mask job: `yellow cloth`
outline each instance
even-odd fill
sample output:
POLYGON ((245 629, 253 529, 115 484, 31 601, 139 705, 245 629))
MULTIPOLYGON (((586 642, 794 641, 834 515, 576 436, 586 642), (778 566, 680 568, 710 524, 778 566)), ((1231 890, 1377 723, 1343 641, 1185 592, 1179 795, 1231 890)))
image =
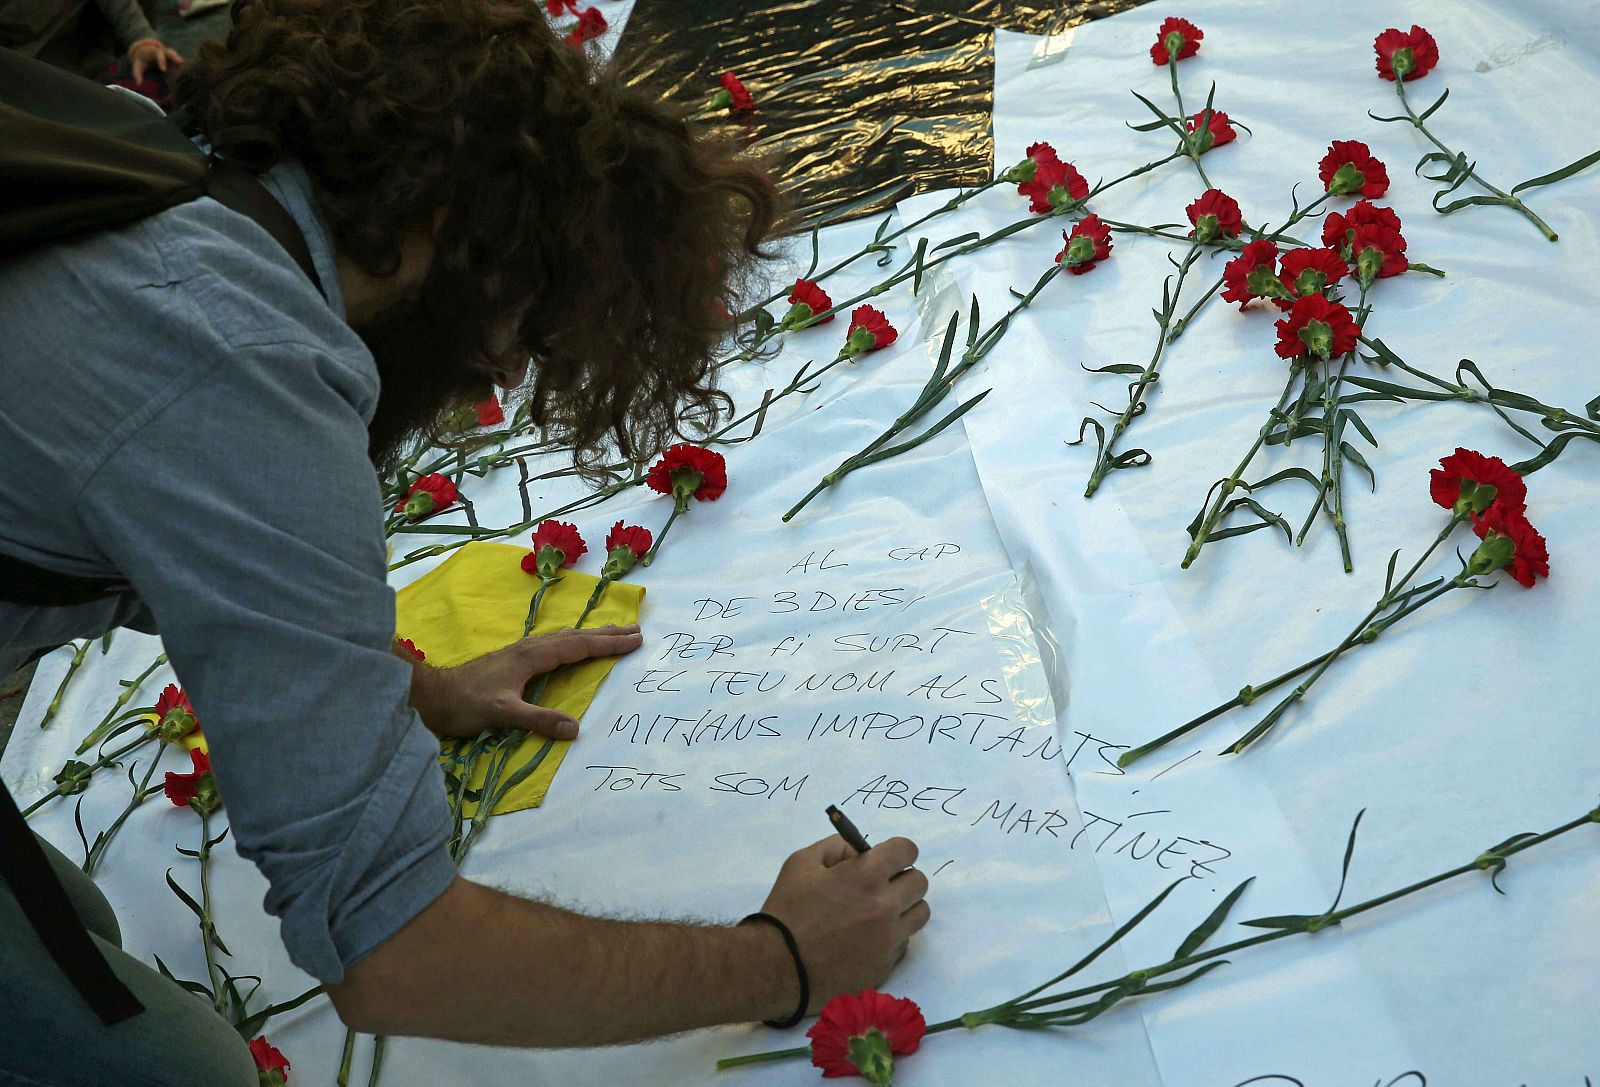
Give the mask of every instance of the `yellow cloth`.
MULTIPOLYGON (((397 637, 410 639, 433 666, 451 668, 520 640, 538 578, 523 571, 520 564, 527 548, 475 540, 463 546, 445 562, 396 594, 397 637)), ((539 702, 580 720, 616 659, 607 657, 560 668, 551 677, 539 702)), ((542 599, 534 630, 535 634, 573 626, 599 579, 569 569, 550 588, 542 599)), ((540 805, 571 741, 557 741, 535 772, 511 790, 494 810, 496 815, 540 805)), ((636 623, 644 589, 634 583, 614 581, 584 623, 585 627, 636 623)), ((531 760, 547 740, 544 736, 528 734, 511 758, 505 771, 506 779, 531 760)), ((468 788, 481 790, 488 760, 481 759, 468 788)), ((470 819, 477 805, 466 800, 463 814, 470 819)))

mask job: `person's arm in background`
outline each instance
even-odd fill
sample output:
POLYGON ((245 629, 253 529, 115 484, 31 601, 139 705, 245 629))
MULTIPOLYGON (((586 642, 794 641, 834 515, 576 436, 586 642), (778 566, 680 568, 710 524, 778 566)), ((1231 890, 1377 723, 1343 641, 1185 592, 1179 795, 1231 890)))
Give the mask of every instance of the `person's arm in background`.
POLYGON ((111 25, 119 47, 123 48, 131 62, 134 82, 143 82, 147 68, 155 68, 164 73, 172 66, 181 66, 185 61, 181 54, 162 43, 146 18, 138 0, 94 0, 111 25))

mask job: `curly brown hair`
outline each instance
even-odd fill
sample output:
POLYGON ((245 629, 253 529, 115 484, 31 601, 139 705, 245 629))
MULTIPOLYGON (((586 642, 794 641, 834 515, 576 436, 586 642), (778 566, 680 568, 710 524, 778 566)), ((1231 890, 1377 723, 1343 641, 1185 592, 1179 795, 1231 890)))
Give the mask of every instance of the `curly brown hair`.
POLYGON ((554 34, 534 0, 240 0, 226 42, 206 44, 182 71, 175 93, 201 129, 223 152, 264 145, 305 165, 341 254, 377 277, 398 271, 403 234, 432 227, 437 250, 419 298, 363 334, 377 355, 384 386, 370 438, 379 463, 411 432, 432 430, 453 406, 489 391, 484 343, 489 327, 521 312, 517 348, 534 361, 527 397, 533 420, 584 455, 612 446, 631 460, 645 457, 714 416, 727 402, 714 388, 712 359, 776 215, 776 192, 760 172, 702 138, 651 96, 629 87, 554 34))

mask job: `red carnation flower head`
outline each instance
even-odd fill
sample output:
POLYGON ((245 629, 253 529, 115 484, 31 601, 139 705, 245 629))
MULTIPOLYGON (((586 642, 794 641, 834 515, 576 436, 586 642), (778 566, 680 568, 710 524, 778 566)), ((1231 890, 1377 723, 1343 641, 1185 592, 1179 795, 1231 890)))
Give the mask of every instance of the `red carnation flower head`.
POLYGON ((1414 24, 1408 33, 1392 27, 1387 29, 1375 38, 1376 69, 1381 78, 1393 82, 1397 76, 1403 81, 1410 81, 1427 75, 1439 61, 1438 45, 1430 33, 1414 24))
POLYGON ((484 427, 499 425, 505 421, 505 414, 496 394, 492 394, 488 397, 473 404, 476 413, 478 425, 484 427))
POLYGON ((1494 502, 1475 523, 1474 531, 1483 541, 1467 560, 1467 572, 1469 576, 1506 568, 1515 580, 1527 588, 1533 587, 1536 577, 1549 577, 1549 558, 1546 541, 1527 520, 1523 512, 1494 502))
POLYGON ((1242 217, 1237 201, 1220 190, 1212 188, 1207 190, 1186 208, 1187 217, 1195 229, 1190 233, 1198 242, 1209 243, 1220 237, 1237 237, 1242 227, 1242 217))
POLYGON ((197 749, 190 749, 192 769, 189 773, 166 772, 164 793, 176 807, 190 807, 203 814, 214 812, 221 804, 207 753, 197 749))
POLYGON ((607 557, 602 568, 602 579, 613 580, 627 573, 639 559, 649 552, 653 541, 651 532, 643 527, 626 525, 619 519, 608 534, 605 542, 607 557))
POLYGON ((875 1085, 892 1084, 893 1057, 915 1053, 926 1033, 926 1022, 916 1002, 867 989, 855 994, 843 994, 831 1000, 823 1007, 818 1020, 806 1033, 811 1040, 812 1062, 828 1078, 860 1075, 875 1085))
POLYGON ((1406 240, 1400 232, 1374 224, 1364 224, 1355 229, 1350 248, 1357 279, 1364 286, 1369 286, 1377 278, 1386 278, 1404 273, 1409 266, 1406 254, 1406 240))
POLYGON ((1348 268, 1335 250, 1328 248, 1303 248, 1287 251, 1282 258, 1279 276, 1288 293, 1288 297, 1274 299, 1280 309, 1289 309, 1293 299, 1315 294, 1324 294, 1348 274, 1348 268))
POLYGON ((659 493, 673 495, 679 512, 686 509, 691 498, 700 501, 714 501, 726 491, 727 481, 725 459, 719 452, 688 444, 678 444, 668 448, 647 473, 646 486, 659 493))
POLYGON ((556 577, 563 567, 573 565, 588 549, 575 525, 548 518, 537 526, 532 537, 533 551, 523 556, 521 566, 526 573, 548 580, 556 577))
POLYGON ((1359 195, 1369 198, 1381 197, 1387 190, 1389 181, 1384 164, 1372 155, 1368 146, 1360 141, 1336 141, 1331 142, 1329 150, 1319 164, 1319 175, 1328 193, 1339 195, 1359 195))
POLYGON ((599 9, 592 6, 578 14, 578 21, 566 36, 566 42, 575 47, 582 48, 584 44, 601 36, 608 30, 608 23, 599 9))
POLYGON ((1274 242, 1263 239, 1246 244, 1238 256, 1227 262, 1224 268, 1224 289, 1222 296, 1225 301, 1237 303, 1242 312, 1250 302, 1258 298, 1264 298, 1275 301, 1287 296, 1287 289, 1277 275, 1278 248, 1274 242))
POLYGON ((175 742, 192 733, 200 726, 188 697, 181 687, 174 684, 167 684, 155 704, 156 729, 161 739, 167 742, 175 742))
POLYGON ((882 349, 892 344, 897 338, 897 332, 889 322, 885 314, 870 305, 862 305, 853 310, 845 344, 841 353, 851 356, 882 349))
POLYGON ((802 329, 811 325, 832 322, 836 316, 832 313, 815 320, 817 314, 824 313, 833 308, 833 302, 827 293, 816 282, 802 278, 796 280, 794 287, 787 300, 792 305, 779 324, 780 329, 802 329))
POLYGON ((552 17, 559 17, 565 13, 578 14, 578 8, 577 0, 545 0, 547 10, 552 17))
POLYGON ((1201 122, 1205 119, 1206 129, 1198 136, 1198 149, 1202 154, 1212 149, 1233 142, 1238 135, 1232 126, 1227 113, 1219 110, 1212 110, 1208 118, 1204 111, 1194 115, 1186 121, 1186 131, 1192 136, 1196 133, 1201 122))
POLYGON ((447 508, 458 499, 458 487, 449 478, 441 474, 433 473, 422 477, 414 482, 396 507, 396 512, 404 513, 409 519, 416 521, 447 508))
POLYGON ((1492 507, 1503 507, 1508 512, 1522 514, 1526 509, 1526 487, 1523 478, 1501 459, 1458 447, 1454 453, 1441 459, 1439 468, 1430 471, 1430 496, 1435 503, 1459 516, 1469 516, 1476 520, 1492 507))
POLYGON ((1072 274, 1081 275, 1092 269, 1099 261, 1107 259, 1113 247, 1111 230, 1095 215, 1091 214, 1078 221, 1069 233, 1063 232, 1065 247, 1056 257, 1056 261, 1072 274))
POLYGON ((1159 27, 1156 42, 1150 48, 1151 61, 1157 65, 1167 65, 1169 61, 1185 59, 1196 53, 1204 36, 1203 31, 1187 20, 1169 16, 1159 27))
POLYGON ((736 75, 730 71, 722 74, 719 78, 721 89, 711 98, 710 108, 726 108, 735 113, 744 113, 754 111, 756 107, 752 95, 736 75))
POLYGON ((291 1066, 289 1062, 279 1050, 268 1043, 263 1035, 249 1041, 249 1049, 260 1076, 260 1087, 286 1087, 288 1080, 287 1072, 291 1066))
POLYGON ((1280 357, 1292 360, 1304 357, 1327 359, 1354 351, 1360 331, 1348 310, 1342 305, 1319 294, 1310 294, 1295 301, 1287 317, 1277 322, 1278 341, 1275 350, 1280 357))
POLYGON ((1353 264, 1354 258, 1351 248, 1357 229, 1363 226, 1377 226, 1398 234, 1401 230, 1401 219, 1392 209, 1376 205, 1364 199, 1359 201, 1346 213, 1330 212, 1323 219, 1322 245, 1339 250, 1342 259, 1353 264))
POLYGON ((1008 183, 1023 183, 1033 180, 1040 166, 1049 164, 1056 166, 1063 165, 1052 145, 1047 142, 1037 142, 1027 148, 1025 158, 1002 173, 999 180, 1008 183))
POLYGON ((1018 185, 1018 193, 1030 198, 1030 211, 1041 214, 1074 207, 1089 196, 1089 186, 1086 180, 1071 164, 1059 161, 1052 150, 1047 158, 1042 155, 1035 159, 1036 170, 1030 179, 1018 185))
POLYGON ((411 639, 405 638, 396 638, 395 644, 416 661, 425 661, 426 657, 425 653, 417 647, 411 639))

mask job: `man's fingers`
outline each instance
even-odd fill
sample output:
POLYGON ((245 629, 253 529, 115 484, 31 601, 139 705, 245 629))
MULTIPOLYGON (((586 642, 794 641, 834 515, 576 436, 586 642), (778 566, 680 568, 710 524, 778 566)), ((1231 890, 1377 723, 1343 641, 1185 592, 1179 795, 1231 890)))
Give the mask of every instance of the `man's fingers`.
POLYGON ((901 911, 909 910, 916 903, 924 899, 929 888, 929 878, 920 870, 911 867, 892 878, 889 882, 890 889, 897 895, 901 911))
POLYGON ((627 627, 610 626, 591 630, 569 630, 531 636, 520 643, 530 660, 536 664, 536 671, 548 671, 561 665, 577 663, 596 658, 620 656, 638 649, 643 643, 637 625, 627 627))
POLYGON ((555 739, 566 740, 575 738, 578 733, 578 722, 566 713, 545 707, 519 702, 507 709, 502 727, 522 729, 555 739))
POLYGON ((856 851, 837 835, 832 835, 798 851, 793 855, 792 860, 811 866, 819 865, 825 868, 830 868, 847 859, 856 855, 856 851))
POLYGON ((176 50, 167 46, 166 52, 170 61, 179 66, 186 64, 186 58, 176 50))
POLYGON ((144 78, 145 64, 142 53, 132 57, 132 78, 135 83, 143 82, 144 78))
POLYGON ((925 900, 919 900, 901 915, 900 923, 907 937, 923 929, 931 918, 931 909, 925 900))
POLYGON ((167 55, 167 51, 164 47, 157 50, 155 54, 156 64, 164 74, 167 70, 168 64, 167 55))
POLYGON ((888 839, 872 848, 869 852, 863 855, 864 862, 873 866, 877 872, 887 877, 911 867, 918 857, 918 848, 911 840, 901 837, 888 839))

